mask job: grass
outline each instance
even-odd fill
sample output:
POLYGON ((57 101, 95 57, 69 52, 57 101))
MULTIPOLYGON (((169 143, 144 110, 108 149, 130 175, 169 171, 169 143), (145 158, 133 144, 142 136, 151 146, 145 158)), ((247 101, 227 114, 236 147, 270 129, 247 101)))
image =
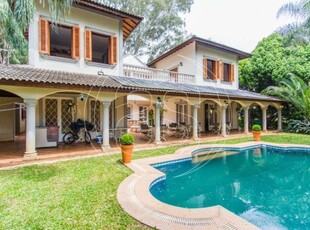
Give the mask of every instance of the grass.
MULTIPOLYGON (((63 162, 47 165, 24 167, 8 171, 0 171, 0 229, 149 229, 131 217, 121 209, 116 199, 117 189, 119 185, 132 172, 120 163, 120 154, 86 159, 63 162)), ((280 143, 310 144, 310 135, 282 134, 284 135, 263 136, 261 140, 269 142, 280 143)), ((179 147, 169 147, 135 152, 134 159, 174 153, 179 147)), ((252 140, 250 137, 211 142, 208 143, 224 143, 228 144, 244 142, 252 140)))

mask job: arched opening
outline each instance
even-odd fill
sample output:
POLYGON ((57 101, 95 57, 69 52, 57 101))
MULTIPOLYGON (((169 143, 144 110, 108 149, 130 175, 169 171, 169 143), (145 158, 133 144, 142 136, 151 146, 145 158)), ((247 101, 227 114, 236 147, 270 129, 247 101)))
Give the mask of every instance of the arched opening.
POLYGON ((267 111, 267 129, 270 130, 277 130, 278 126, 278 112, 277 108, 273 105, 269 105, 267 111))
POLYGON ((252 103, 249 110, 249 129, 251 129, 253 125, 257 124, 261 126, 261 128, 263 124, 262 121, 262 109, 261 105, 257 103, 252 103))
POLYGON ((242 130, 244 130, 244 114, 243 105, 238 101, 232 101, 230 104, 230 109, 228 109, 229 112, 231 117, 230 122, 231 120, 231 129, 234 130, 238 130, 239 132, 242 130))
POLYGON ((1 126, 0 133, 0 141, 13 141, 25 132, 26 126, 26 111, 23 105, 23 99, 17 95, 13 93, 4 90, 0 90, 0 128, 1 126))
POLYGON ((200 108, 198 116, 198 121, 199 127, 201 132, 208 133, 219 132, 221 119, 221 113, 220 106, 217 101, 207 99, 200 104, 200 108))

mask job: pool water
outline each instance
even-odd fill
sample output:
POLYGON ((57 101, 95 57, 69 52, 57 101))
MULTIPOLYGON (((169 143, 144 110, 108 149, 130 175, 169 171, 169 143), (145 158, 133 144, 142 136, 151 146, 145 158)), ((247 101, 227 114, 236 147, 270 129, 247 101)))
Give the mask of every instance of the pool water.
POLYGON ((242 150, 238 152, 226 150, 217 151, 217 153, 212 152, 208 155, 203 154, 204 151, 200 151, 199 157, 194 157, 178 163, 173 162, 167 163, 152 166, 166 174, 166 178, 156 181, 151 185, 150 190, 154 197, 163 202, 176 206, 188 208, 199 208, 220 205, 224 207, 257 226, 263 229, 310 229, 310 149, 295 149, 287 150, 271 147, 263 147, 252 149, 242 150))

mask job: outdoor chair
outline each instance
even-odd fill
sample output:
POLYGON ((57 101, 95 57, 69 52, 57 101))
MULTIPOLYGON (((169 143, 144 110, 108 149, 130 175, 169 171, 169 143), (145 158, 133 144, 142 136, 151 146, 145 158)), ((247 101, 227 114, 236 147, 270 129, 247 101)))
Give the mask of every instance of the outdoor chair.
POLYGON ((152 140, 154 137, 154 133, 153 129, 149 127, 146 123, 142 123, 140 124, 141 130, 140 132, 143 134, 144 134, 144 138, 148 140, 152 140))

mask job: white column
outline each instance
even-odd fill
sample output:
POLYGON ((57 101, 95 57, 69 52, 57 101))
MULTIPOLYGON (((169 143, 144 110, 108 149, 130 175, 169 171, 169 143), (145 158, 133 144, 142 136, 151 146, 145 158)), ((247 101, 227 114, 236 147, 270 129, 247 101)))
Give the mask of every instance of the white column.
POLYGON ((198 140, 198 111, 199 105, 193 105, 192 108, 193 112, 192 110, 193 116, 193 134, 192 139, 194 140, 198 140))
POLYGON ((160 110, 162 103, 160 102, 158 102, 154 104, 155 106, 155 144, 160 144, 161 142, 161 135, 160 118, 160 110))
POLYGON ((249 106, 245 106, 244 108, 243 106, 244 114, 244 133, 247 134, 249 133, 248 127, 249 115, 249 106))
POLYGON ((109 137, 109 118, 110 106, 111 102, 105 102, 104 100, 103 105, 103 140, 102 149, 108 149, 110 148, 109 137))
POLYGON ((35 109, 37 101, 38 100, 32 99, 24 99, 24 101, 26 108, 26 151, 23 158, 24 160, 28 160, 35 159, 37 156, 36 147, 36 142, 35 131, 36 127, 35 122, 36 118, 35 117, 36 114, 35 109))
POLYGON ((278 132, 281 132, 282 130, 282 112, 283 106, 279 106, 281 107, 277 108, 278 116, 278 132))
POLYGON ((263 127, 262 128, 263 132, 267 132, 267 108, 269 107, 263 107, 262 110, 262 123, 263 127))
POLYGON ((226 131, 226 113, 227 105, 223 105, 225 106, 221 106, 221 134, 223 137, 227 136, 226 131))

